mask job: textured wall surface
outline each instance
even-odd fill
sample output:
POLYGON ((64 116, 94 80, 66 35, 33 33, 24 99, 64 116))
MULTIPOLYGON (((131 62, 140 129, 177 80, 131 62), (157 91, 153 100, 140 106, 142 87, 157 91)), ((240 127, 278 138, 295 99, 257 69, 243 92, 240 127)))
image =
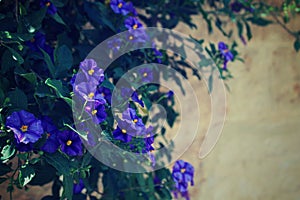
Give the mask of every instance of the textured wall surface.
MULTIPOLYGON (((300 54, 294 51, 292 38, 279 26, 273 25, 266 28, 253 27, 253 38, 245 47, 240 43, 241 56, 245 59, 245 63, 236 63, 228 65, 235 78, 227 83, 231 90, 227 96, 228 101, 227 116, 223 132, 217 144, 209 156, 202 160, 197 160, 200 137, 183 156, 184 160, 190 161, 196 166, 196 184, 191 190, 192 199, 226 200, 261 199, 265 200, 284 199, 300 199, 300 79, 300 54)), ((290 27, 295 29, 300 27, 300 17, 291 23, 290 27)), ((207 34, 199 29, 191 32, 193 36, 206 36, 207 34)), ((225 39, 220 35, 214 36, 210 40, 217 41, 225 39)), ((206 94, 202 93, 205 101, 202 107, 206 104, 210 105, 206 94)), ((200 129, 200 136, 206 129, 207 121, 200 129)), ((184 33, 187 29, 183 26, 177 29, 184 33)), ((204 114, 210 111, 204 109, 204 114)), ((209 120, 209 116, 203 120, 209 120)))

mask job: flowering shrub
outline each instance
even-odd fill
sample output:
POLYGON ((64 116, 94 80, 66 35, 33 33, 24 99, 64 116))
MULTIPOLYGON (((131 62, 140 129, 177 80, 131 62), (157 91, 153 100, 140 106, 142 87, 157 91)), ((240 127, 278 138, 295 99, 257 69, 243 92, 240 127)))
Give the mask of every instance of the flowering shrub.
MULTIPOLYGON (((44 197, 43 200, 58 199, 142 199, 170 199, 174 196, 189 199, 188 188, 194 185, 194 175, 199 176, 190 163, 178 159, 171 170, 154 153, 167 146, 174 148, 171 143, 155 142, 161 138, 166 141, 165 134, 167 134, 165 127, 148 124, 152 102, 158 103, 165 108, 168 126, 172 127, 180 114, 175 111, 175 93, 171 90, 165 90, 156 82, 162 75, 163 69, 153 63, 166 65, 179 72, 183 77, 187 77, 187 71, 191 70, 200 80, 201 76, 197 69, 213 65, 218 69, 219 79, 227 80, 232 77, 230 71, 230 62, 241 60, 236 49, 238 42, 229 43, 221 41, 217 44, 207 43, 201 38, 189 38, 199 45, 200 49, 208 54, 210 58, 202 57, 196 68, 178 56, 158 47, 158 43, 167 41, 154 41, 146 28, 160 26, 169 29, 175 28, 180 21, 192 28, 196 28, 191 15, 201 14, 211 34, 216 27, 226 37, 230 38, 234 33, 226 28, 226 19, 237 25, 237 34, 243 44, 252 38, 250 23, 261 26, 277 22, 295 38, 294 47, 297 52, 300 48, 300 38, 299 31, 293 31, 284 26, 292 15, 299 12, 300 1, 285 1, 281 7, 273 7, 264 3, 240 0, 233 1, 201 0, 148 1, 98 0, 93 1, 85 0, 74 1, 70 0, 2 0, 0 4, 0 43, 1 61, 0 84, 0 138, 1 161, 0 172, 0 181, 8 183, 7 191, 11 193, 17 188, 21 189, 31 185, 43 185, 52 181, 52 195, 44 197), (131 168, 124 171, 117 170, 118 165, 122 165, 125 169, 128 163, 133 161, 141 165, 145 163, 150 170, 137 173, 131 168), (96 55, 89 54, 100 43, 122 31, 124 35, 107 41, 105 50, 96 55), (106 55, 118 55, 109 68, 104 69, 100 57, 106 55), (108 142, 125 153, 118 154, 110 149, 100 146, 108 142), (147 159, 143 161, 128 158, 126 152, 130 152, 134 155, 144 155, 147 159), (116 85, 128 72, 132 72, 120 87, 116 85), (122 163, 114 163, 114 156, 122 157, 122 163), (108 161, 101 162, 94 154, 99 154, 108 161), (124 51, 124 46, 136 49, 128 53, 124 51), (147 65, 132 71, 137 65, 147 65), (277 13, 283 13, 282 21, 277 13), (148 48, 139 48, 148 43, 148 48), (104 165, 112 162, 112 166, 104 165)), ((181 80, 176 76, 163 75, 164 80, 175 79, 176 83, 181 86, 181 80)), ((160 156, 165 156, 170 163, 171 159, 170 153, 166 152, 160 156)), ((209 91, 213 89, 212 84, 213 78, 209 78, 209 91)))

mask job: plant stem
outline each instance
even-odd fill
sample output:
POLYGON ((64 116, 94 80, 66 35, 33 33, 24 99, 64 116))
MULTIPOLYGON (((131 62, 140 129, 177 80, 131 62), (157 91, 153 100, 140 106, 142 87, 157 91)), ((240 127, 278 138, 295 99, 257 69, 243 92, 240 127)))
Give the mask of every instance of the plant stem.
POLYGON ((291 35, 295 37, 297 37, 298 36, 296 32, 291 31, 290 29, 285 26, 286 25, 282 23, 278 18, 275 13, 271 12, 271 15, 274 19, 278 25, 279 25, 286 31, 291 35))

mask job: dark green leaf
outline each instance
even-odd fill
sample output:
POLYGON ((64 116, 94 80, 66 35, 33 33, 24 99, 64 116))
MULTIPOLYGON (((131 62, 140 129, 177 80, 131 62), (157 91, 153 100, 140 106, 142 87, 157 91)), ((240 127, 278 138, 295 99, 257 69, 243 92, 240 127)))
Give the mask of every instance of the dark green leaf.
POLYGON ((248 21, 244 21, 245 23, 247 35, 248 40, 250 40, 252 37, 252 32, 250 27, 248 23, 246 22, 248 21))
POLYGON ((0 184, 1 184, 7 180, 7 178, 4 178, 0 177, 0 184))
POLYGON ((70 162, 65 156, 58 152, 51 154, 45 154, 44 156, 46 161, 51 165, 59 172, 62 174, 69 175, 70 173, 70 162))
MULTIPOLYGON (((42 186, 54 180, 56 176, 56 172, 55 168, 51 166, 51 165, 46 162, 39 162, 37 163, 32 165, 36 174, 36 175, 29 183, 29 185, 37 185, 42 186)), ((31 159, 30 163, 33 163, 31 159)))
POLYGON ((55 74, 55 78, 60 77, 65 77, 67 73, 68 70, 71 69, 71 68, 73 64, 73 59, 71 50, 65 45, 63 45, 55 49, 55 61, 56 67, 55 74))
POLYGON ((14 72, 27 80, 31 83, 35 85, 37 81, 37 77, 36 77, 35 73, 31 72, 32 73, 27 73, 23 68, 19 67, 17 67, 14 72))
POLYGON ((29 32, 35 31, 40 29, 40 28, 42 24, 42 22, 46 14, 48 7, 44 6, 46 7, 41 8, 38 10, 34 12, 26 18, 28 21, 28 22, 31 26, 31 27, 29 26, 28 28, 29 32), (34 28, 34 30, 31 29, 34 28))
POLYGON ((66 102, 67 103, 71 106, 72 106, 72 99, 71 99, 67 97, 66 97, 69 93, 68 94, 68 89, 61 84, 63 83, 59 80, 53 80, 48 78, 45 82, 45 84, 54 89, 56 93, 57 97, 64 99, 66 102))
POLYGON ((44 56, 44 60, 47 65, 48 68, 52 77, 55 78, 55 70, 56 70, 54 65, 53 64, 53 63, 48 53, 47 53, 42 49, 40 49, 42 52, 44 56))
POLYGON ((59 13, 55 13, 55 14, 50 16, 57 22, 61 24, 66 25, 62 18, 57 14, 59 13))
POLYGON ((63 178, 63 199, 65 198, 69 200, 71 200, 73 195, 73 180, 72 176, 68 175, 64 175, 63 178))
POLYGON ((29 165, 23 165, 19 171, 19 174, 18 179, 21 186, 23 187, 29 183, 35 175, 35 172, 33 168, 29 165))
POLYGON ((294 43, 294 49, 298 52, 300 49, 300 38, 298 38, 294 43))
POLYGON ((5 164, 1 163, 0 164, 0 176, 2 176, 12 171, 11 167, 5 164))
POLYGON ((114 86, 110 81, 106 80, 104 80, 101 85, 105 87, 106 88, 111 89, 109 90, 114 90, 114 86))
POLYGON ((259 26, 266 26, 272 23, 272 21, 262 18, 258 17, 259 18, 251 17, 246 19, 248 20, 247 21, 253 22, 251 23, 259 26))
POLYGON ((22 57, 17 51, 10 47, 6 46, 8 48, 12 55, 12 58, 20 64, 24 63, 24 59, 22 57))
POLYGON ((239 21, 237 21, 238 35, 241 36, 243 35, 243 24, 239 21))
POLYGON ((23 91, 17 88, 16 90, 8 93, 7 101, 9 101, 5 104, 7 104, 13 108, 14 109, 22 109, 26 110, 28 105, 27 97, 23 91))
POLYGON ((13 59, 12 54, 9 50, 7 50, 2 54, 1 63, 1 74, 5 74, 7 72, 12 69, 14 69, 14 67, 18 65, 18 62, 17 61, 13 59))

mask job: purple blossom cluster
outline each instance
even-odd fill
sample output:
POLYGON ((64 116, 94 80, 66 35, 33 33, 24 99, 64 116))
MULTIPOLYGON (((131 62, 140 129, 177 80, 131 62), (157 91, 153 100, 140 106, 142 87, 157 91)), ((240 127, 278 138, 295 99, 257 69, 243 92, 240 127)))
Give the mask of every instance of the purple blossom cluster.
POLYGON ((82 145, 80 137, 75 132, 67 130, 63 131, 58 130, 49 117, 42 117, 41 119, 37 119, 33 114, 23 110, 15 112, 6 118, 6 125, 14 134, 16 147, 19 151, 23 152, 30 151, 36 148, 34 145, 45 135, 46 141, 41 145, 40 149, 48 153, 54 153, 60 148, 62 152, 63 152, 70 156, 76 156, 82 154, 82 145))
POLYGON ((182 160, 177 160, 179 161, 176 161, 173 167, 172 176, 175 183, 175 190, 173 191, 175 198, 178 198, 178 194, 179 194, 187 200, 191 199, 189 197, 188 188, 190 182, 191 186, 195 185, 194 184, 193 177, 194 179, 194 167, 189 163, 182 160))
POLYGON ((220 54, 221 59, 223 59, 223 70, 227 70, 227 64, 229 61, 233 61, 234 60, 234 56, 232 52, 229 49, 227 45, 223 42, 219 42, 218 45, 218 47, 220 54))
POLYGON ((110 90, 104 87, 98 87, 104 80, 104 71, 98 67, 97 63, 92 59, 86 59, 80 63, 80 71, 76 75, 76 80, 71 80, 71 84, 73 85, 74 91, 78 97, 80 97, 82 101, 82 106, 84 107, 84 111, 88 114, 88 117, 92 119, 96 124, 102 123, 106 119, 107 115, 105 106, 107 102, 111 104, 111 94, 110 90))
POLYGON ((57 9, 56 7, 51 1, 47 0, 40 0, 40 6, 41 8, 46 7, 47 7, 47 13, 50 15, 55 15, 57 13, 57 9))
MULTIPOLYGON (((124 25, 125 27, 128 31, 127 35, 126 40, 130 41, 134 44, 135 43, 144 43, 149 40, 149 38, 144 29, 142 24, 137 17, 137 13, 136 10, 133 5, 132 2, 126 2, 122 0, 111 0, 110 2, 110 6, 114 13, 119 14, 121 14, 126 17, 124 21, 124 25)), ((116 40, 108 42, 108 47, 114 51, 112 52, 115 52, 119 50, 122 43, 123 42, 118 39, 114 39, 116 40)), ((157 56, 157 63, 161 63, 162 54, 156 47, 155 43, 153 41, 152 49, 153 47, 153 53, 156 58, 157 56)))
POLYGON ((122 119, 118 121, 118 123, 117 128, 113 131, 113 135, 116 140, 119 140, 125 142, 123 143, 127 143, 131 142, 132 138, 135 137, 139 137, 145 139, 143 140, 145 145, 142 151, 144 154, 144 152, 148 152, 154 150, 153 146, 152 145, 154 141, 153 133, 153 128, 152 126, 146 127, 142 120, 137 114, 135 109, 131 108, 127 108, 122 114, 122 119))
POLYGON ((53 48, 52 48, 47 44, 46 43, 46 39, 45 34, 41 33, 43 32, 37 31, 39 32, 36 32, 33 38, 29 41, 25 42, 25 43, 29 48, 31 51, 36 52, 41 52, 40 49, 44 50, 45 52, 49 54, 52 59, 53 57, 53 48))

